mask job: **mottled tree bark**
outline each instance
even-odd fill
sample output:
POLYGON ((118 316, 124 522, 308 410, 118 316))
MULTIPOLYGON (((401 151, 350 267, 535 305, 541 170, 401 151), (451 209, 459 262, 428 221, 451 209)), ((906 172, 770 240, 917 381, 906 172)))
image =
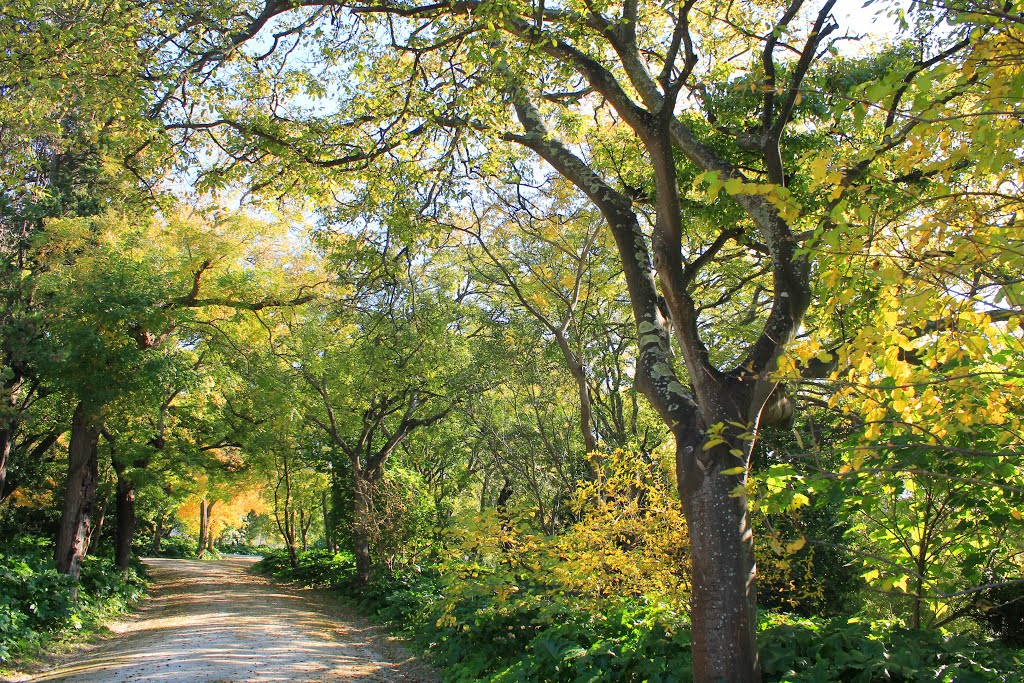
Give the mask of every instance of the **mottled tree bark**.
POLYGON ((80 573, 80 564, 87 551, 96 499, 98 476, 98 444, 100 429, 97 418, 91 414, 83 403, 79 403, 73 416, 63 511, 59 526, 55 552, 55 562, 58 570, 77 579, 80 573))
POLYGON ((369 479, 356 475, 354 482, 353 517, 353 526, 352 530, 353 542, 353 550, 356 562, 357 579, 361 585, 368 583, 371 575, 372 563, 370 548, 370 529, 372 509, 372 494, 374 482, 369 479))
MULTIPOLYGON (((755 681, 760 679, 759 653, 756 644, 756 564, 745 490, 746 473, 735 475, 721 474, 726 465, 745 467, 746 457, 736 457, 736 451, 748 452, 742 439, 726 437, 726 442, 709 448, 707 438, 699 434, 678 441, 677 458, 681 455, 692 462, 691 452, 698 453, 695 466, 681 470, 679 486, 690 539, 691 559, 691 621, 694 634, 693 651, 694 681, 755 681)), ((737 414, 733 421, 742 422, 737 414)))

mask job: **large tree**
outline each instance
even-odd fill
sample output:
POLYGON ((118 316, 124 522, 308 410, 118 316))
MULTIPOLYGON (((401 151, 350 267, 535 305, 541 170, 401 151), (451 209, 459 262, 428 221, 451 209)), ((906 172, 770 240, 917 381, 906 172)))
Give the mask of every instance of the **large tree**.
POLYGON ((73 411, 64 504, 56 550, 57 569, 75 576, 86 551, 96 499, 99 437, 116 407, 123 418, 129 412, 125 404, 153 415, 153 439, 160 439, 160 411, 168 409, 177 392, 166 389, 197 363, 195 349, 211 337, 220 342, 218 327, 268 308, 295 306, 313 299, 317 273, 303 270, 303 256, 289 257, 286 244, 288 224, 260 222, 241 215, 206 220, 200 214, 184 212, 163 217, 109 213, 93 218, 71 218, 50 222, 36 244, 35 259, 47 268, 39 283, 39 296, 46 301, 39 319, 46 332, 47 361, 41 369, 52 389, 61 391, 73 411), (301 273, 288 272, 294 265, 301 273))
POLYGON ((113 0, 85 4, 72 0, 11 1, 0 14, 0 31, 4 46, 0 59, 0 204, 0 497, 4 492, 8 460, 21 436, 26 412, 41 387, 34 351, 42 340, 36 317, 40 303, 34 288, 41 269, 33 255, 33 240, 38 238, 47 219, 93 215, 113 207, 154 201, 146 184, 153 179, 155 152, 161 139, 143 114, 146 107, 139 71, 147 56, 137 48, 141 15, 135 4, 113 0))
POLYGON ((211 183, 235 176, 269 193, 305 189, 379 221, 384 211, 437 214, 458 203, 475 178, 527 187, 541 173, 520 151, 528 150, 577 187, 596 207, 615 241, 631 301, 639 346, 635 382, 676 438, 678 483, 691 541, 694 674, 697 680, 751 681, 760 678, 756 638, 756 568, 745 492, 750 450, 760 427, 791 415, 792 407, 774 371, 813 303, 816 250, 842 243, 881 178, 895 191, 924 177, 886 162, 920 146, 914 136, 922 122, 943 117, 993 76, 980 70, 971 50, 1005 28, 989 14, 969 14, 953 25, 942 12, 924 11, 918 30, 936 26, 945 38, 938 44, 915 37, 868 61, 843 58, 835 45, 844 37, 833 14, 835 1, 736 4, 729 2, 517 2, 465 0, 450 2, 272 0, 249 7, 220 7, 192 20, 191 84, 208 89, 213 116, 185 107, 173 125, 216 139, 219 151, 211 183), (315 50, 322 58, 314 70, 291 64, 288 56, 315 50), (955 65, 970 65, 974 74, 957 79, 955 65), (332 183, 308 182, 329 171, 332 183))
MULTIPOLYGON (((360 297, 322 307, 308 308, 269 342, 280 369, 274 381, 294 383, 304 388, 295 401, 307 423, 320 432, 316 440, 338 456, 332 466, 351 477, 352 519, 351 538, 360 582, 369 581, 371 569, 371 532, 374 497, 383 480, 387 464, 410 435, 440 422, 468 395, 476 391, 465 333, 462 306, 456 295, 451 301, 453 279, 449 268, 439 261, 429 265, 417 256, 415 244, 397 250, 363 246, 355 249, 371 253, 358 258, 381 265, 376 277, 358 280, 366 287, 360 297)), ((353 274, 339 273, 342 283, 353 274)))

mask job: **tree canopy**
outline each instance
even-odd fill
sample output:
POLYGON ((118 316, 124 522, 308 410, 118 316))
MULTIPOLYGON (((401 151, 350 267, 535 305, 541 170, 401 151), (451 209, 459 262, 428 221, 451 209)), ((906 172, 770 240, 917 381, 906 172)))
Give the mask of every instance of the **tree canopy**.
MULTIPOLYGON (((312 546, 351 553, 357 584, 431 569, 448 592, 435 628, 458 628, 462 607, 496 593, 495 613, 532 612, 544 595, 571 596, 581 613, 656 603, 661 647, 684 647, 694 681, 758 681, 777 672, 757 641, 768 612, 891 624, 941 633, 968 623, 1019 646, 1022 579, 1022 273, 1021 190, 1024 8, 1013 2, 868 3, 846 9, 835 0, 622 2, 486 0, 263 0, 202 3, 38 0, 11 4, 0 16, 4 102, 0 104, 3 404, 0 414, 2 529, 28 518, 56 538, 55 565, 70 575, 102 537, 106 496, 115 500, 117 563, 127 566, 134 536, 158 551, 167 533, 193 537, 200 556, 229 539, 281 543, 294 570, 312 546)), ((674 681, 678 663, 639 677, 674 681)))

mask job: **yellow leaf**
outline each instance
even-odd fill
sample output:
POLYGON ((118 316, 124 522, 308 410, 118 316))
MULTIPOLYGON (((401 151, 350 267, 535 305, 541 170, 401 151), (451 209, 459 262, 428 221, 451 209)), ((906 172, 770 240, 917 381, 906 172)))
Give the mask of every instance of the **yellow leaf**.
POLYGON ((787 554, 792 554, 797 552, 801 549, 806 545, 806 539, 802 537, 797 539, 786 544, 785 549, 787 554))
POLYGON ((739 466, 740 467, 735 467, 720 471, 720 474, 725 475, 737 475, 741 474, 745 472, 745 467, 739 466))
POLYGON ((805 506, 809 504, 809 498, 805 495, 801 493, 795 493, 789 508, 796 509, 800 507, 805 506))
POLYGON ((820 183, 825 177, 827 173, 828 163, 828 157, 818 157, 810 163, 810 169, 812 177, 815 181, 820 183))

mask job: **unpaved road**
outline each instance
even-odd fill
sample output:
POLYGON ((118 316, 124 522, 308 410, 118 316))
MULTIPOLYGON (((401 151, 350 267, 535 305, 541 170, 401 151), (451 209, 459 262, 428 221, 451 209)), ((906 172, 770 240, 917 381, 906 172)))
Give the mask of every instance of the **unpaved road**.
POLYGON ((111 626, 117 635, 78 655, 77 660, 29 680, 35 683, 65 681, 78 683, 205 682, 227 683, 300 681, 431 682, 439 680, 434 672, 361 618, 313 591, 281 586, 247 572, 253 558, 232 558, 214 562, 161 559, 146 559, 154 583, 151 597, 136 618, 111 626))

